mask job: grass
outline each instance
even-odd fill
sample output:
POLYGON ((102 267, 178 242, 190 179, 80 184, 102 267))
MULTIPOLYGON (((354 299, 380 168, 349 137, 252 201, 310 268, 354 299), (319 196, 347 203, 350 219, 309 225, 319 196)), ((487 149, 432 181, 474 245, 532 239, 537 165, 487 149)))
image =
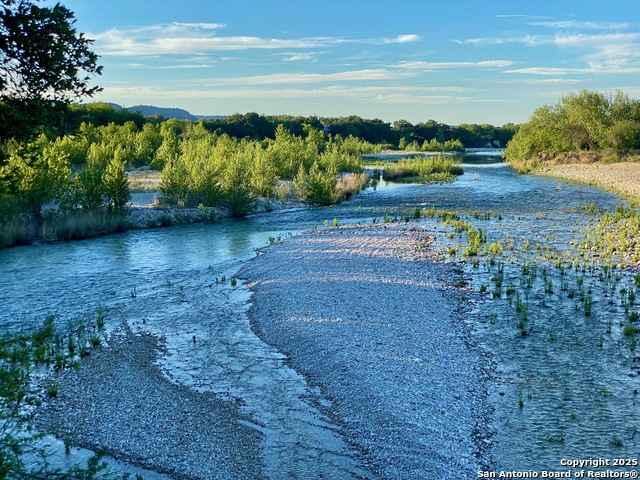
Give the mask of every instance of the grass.
POLYGON ((337 181, 334 194, 336 203, 347 199, 367 186, 369 179, 366 173, 348 173, 340 176, 337 181))
POLYGON ((454 181, 455 177, 464 173, 462 168, 458 165, 454 164, 453 160, 442 157, 417 157, 403 159, 394 164, 387 163, 382 173, 384 181, 392 181, 406 183, 423 183, 442 182, 446 183, 454 181))
POLYGON ((78 358, 76 352, 81 349, 65 349, 63 345, 71 343, 70 338, 76 345, 84 345, 84 336, 87 323, 67 322, 66 332, 55 323, 54 317, 50 316, 45 319, 40 327, 29 332, 9 335, 5 334, 0 337, 0 473, 1 478, 45 478, 74 480, 115 478, 107 470, 107 465, 97 456, 92 457, 88 462, 86 467, 73 467, 65 472, 52 468, 49 459, 50 452, 41 442, 42 435, 32 433, 28 427, 30 423, 30 412, 45 398, 55 398, 59 395, 60 385, 52 377, 54 370, 76 366, 78 358), (47 382, 35 382, 32 375, 37 372, 47 382))

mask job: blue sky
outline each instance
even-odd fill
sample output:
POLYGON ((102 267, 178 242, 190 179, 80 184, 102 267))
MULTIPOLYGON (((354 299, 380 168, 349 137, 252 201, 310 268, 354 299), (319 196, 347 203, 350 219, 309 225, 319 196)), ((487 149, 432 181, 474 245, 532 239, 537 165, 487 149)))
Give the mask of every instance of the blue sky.
POLYGON ((498 124, 526 122, 537 106, 556 103, 563 94, 584 89, 608 92, 619 88, 634 98, 640 98, 640 0, 526 1, 463 0, 439 1, 325 0, 316 2, 281 0, 107 0, 60 0, 77 15, 76 28, 93 40, 105 72, 95 81, 105 89, 96 100, 114 102, 126 106, 141 104, 183 108, 200 115, 247 113, 331 116, 355 115, 392 122, 403 118, 414 124, 432 119, 449 124, 482 123, 498 124))

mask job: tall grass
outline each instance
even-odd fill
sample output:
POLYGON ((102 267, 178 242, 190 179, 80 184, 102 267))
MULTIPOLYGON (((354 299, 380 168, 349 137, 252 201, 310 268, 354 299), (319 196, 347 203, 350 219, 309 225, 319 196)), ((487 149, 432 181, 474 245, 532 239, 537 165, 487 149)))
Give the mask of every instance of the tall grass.
POLYGON ((463 171, 461 166, 454 164, 453 160, 443 157, 415 157, 402 159, 395 164, 388 164, 383 171, 383 179, 387 181, 394 181, 410 183, 451 182, 454 180, 456 175, 462 175, 463 171))
POLYGON ((350 173, 341 175, 338 179, 335 188, 335 197, 338 202, 347 199, 361 190, 367 185, 368 177, 366 173, 350 173))
POLYGON ((106 211, 88 211, 78 210, 69 213, 58 215, 47 220, 43 223, 40 235, 40 239, 46 242, 71 240, 97 236, 119 231, 124 231, 126 228, 126 222, 123 216, 112 214, 106 211))
POLYGON ((31 244, 37 240, 45 242, 64 241, 92 237, 125 230, 128 225, 123 215, 114 214, 104 210, 97 211, 93 210, 76 210, 71 212, 50 215, 39 225, 35 219, 23 216, 10 219, 0 227, 0 248, 18 245, 31 244))
POLYGON ((25 217, 19 217, 10 219, 0 226, 0 248, 3 248, 14 245, 25 245, 33 243, 37 236, 38 230, 35 222, 25 217))

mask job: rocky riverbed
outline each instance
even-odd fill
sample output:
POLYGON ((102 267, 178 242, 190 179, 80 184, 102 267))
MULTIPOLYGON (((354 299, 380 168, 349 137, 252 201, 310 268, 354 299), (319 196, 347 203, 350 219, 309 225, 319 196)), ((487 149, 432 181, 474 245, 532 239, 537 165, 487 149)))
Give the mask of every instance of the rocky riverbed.
POLYGON ((594 185, 624 196, 635 202, 640 202, 640 163, 636 162, 625 162, 621 163, 583 163, 550 165, 546 165, 534 173, 552 176, 594 185))
MULTIPOLYGON (((338 469, 330 478, 431 478, 448 479, 473 478, 477 471, 491 464, 485 382, 487 365, 478 349, 469 341, 464 321, 465 307, 455 267, 442 263, 430 245, 433 237, 421 225, 392 225, 341 227, 294 237, 264 249, 263 254, 247 262, 240 273, 253 293, 249 316, 255 333, 286 355, 286 364, 306 376, 310 395, 318 395, 316 402, 355 454, 355 466, 338 469)), ((259 425, 241 409, 242 399, 232 401, 176 384, 158 360, 167 355, 162 339, 124 325, 109 339, 109 345, 83 363, 81 370, 59 373, 60 394, 38 409, 37 427, 72 440, 73 444, 104 451, 118 459, 181 479, 228 478, 281 478, 265 464, 263 429, 270 425, 259 425)), ((313 464, 296 478, 324 478, 327 469, 315 472, 313 464)))
POLYGON ((465 306, 460 300, 455 267, 441 263, 430 245, 433 237, 420 227, 382 226, 336 228, 287 240, 284 244, 269 249, 241 271, 254 294, 250 317, 259 335, 287 355, 293 368, 301 372, 331 400, 333 414, 341 423, 348 440, 363 452, 376 478, 432 478, 447 479, 474 478, 477 471, 489 463, 485 449, 490 444, 483 378, 485 365, 479 351, 468 343, 464 324, 465 306))

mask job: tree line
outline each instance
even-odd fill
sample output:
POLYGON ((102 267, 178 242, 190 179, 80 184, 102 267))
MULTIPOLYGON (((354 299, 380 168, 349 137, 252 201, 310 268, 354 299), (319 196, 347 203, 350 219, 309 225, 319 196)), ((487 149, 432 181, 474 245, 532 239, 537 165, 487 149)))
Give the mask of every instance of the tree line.
POLYGON ((640 102, 619 91, 612 93, 605 93, 584 90, 563 96, 555 105, 545 105, 536 109, 528 122, 522 125, 508 145, 505 154, 506 159, 521 171, 527 171, 543 162, 568 153, 583 152, 598 152, 601 157, 607 159, 618 159, 622 156, 640 149, 640 102))

